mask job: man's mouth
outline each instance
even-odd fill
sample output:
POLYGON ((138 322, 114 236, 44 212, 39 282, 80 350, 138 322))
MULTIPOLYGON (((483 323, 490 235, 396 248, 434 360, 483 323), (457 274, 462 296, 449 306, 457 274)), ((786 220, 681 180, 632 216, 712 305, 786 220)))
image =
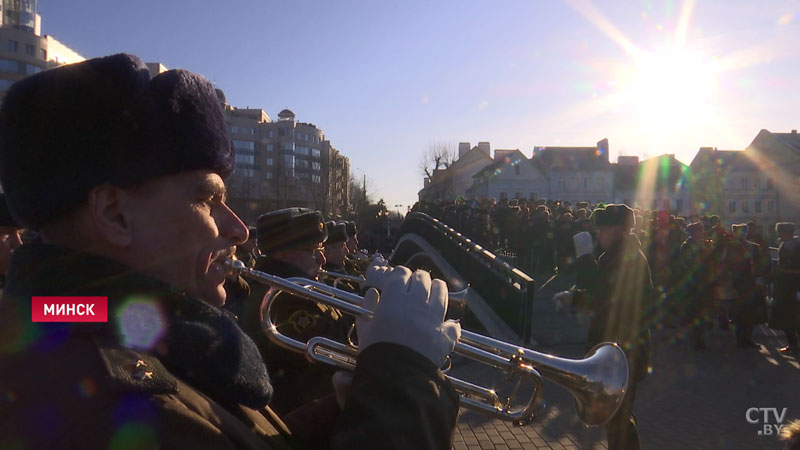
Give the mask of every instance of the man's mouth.
POLYGON ((220 272, 224 273, 226 269, 225 268, 224 262, 231 257, 234 253, 234 248, 227 248, 229 249, 222 250, 212 253, 210 262, 208 268, 208 272, 220 272))

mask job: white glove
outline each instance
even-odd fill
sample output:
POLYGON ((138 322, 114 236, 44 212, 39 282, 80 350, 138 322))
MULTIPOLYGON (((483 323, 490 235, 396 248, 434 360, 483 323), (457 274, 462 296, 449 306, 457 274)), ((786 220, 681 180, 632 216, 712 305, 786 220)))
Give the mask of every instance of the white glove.
POLYGON ((385 266, 389 264, 389 261, 380 253, 375 253, 370 260, 368 266, 379 265, 385 266))
POLYGON ((573 236, 573 240, 576 251, 576 255, 578 258, 584 255, 591 254, 594 248, 591 234, 585 231, 576 234, 573 236))
POLYGON ((390 271, 383 284, 382 295, 374 288, 370 288, 365 296, 362 306, 373 311, 373 319, 358 317, 355 322, 359 339, 359 350, 363 350, 376 343, 382 342, 393 343, 405 346, 424 356, 439 368, 444 363, 445 357, 451 353, 461 333, 460 323, 450 320, 444 321, 448 300, 448 292, 445 282, 437 279, 431 280, 429 272, 418 270, 413 273, 406 267, 398 266, 390 271))
POLYGON ((567 310, 572 305, 573 299, 573 295, 572 291, 563 291, 556 293, 553 297, 553 301, 555 302, 557 311, 567 310))
POLYGON ((388 261, 382 258, 374 257, 373 258, 366 271, 365 281, 361 284, 365 287, 374 287, 381 291, 383 290, 386 281, 393 271, 394 269, 388 265, 388 261))

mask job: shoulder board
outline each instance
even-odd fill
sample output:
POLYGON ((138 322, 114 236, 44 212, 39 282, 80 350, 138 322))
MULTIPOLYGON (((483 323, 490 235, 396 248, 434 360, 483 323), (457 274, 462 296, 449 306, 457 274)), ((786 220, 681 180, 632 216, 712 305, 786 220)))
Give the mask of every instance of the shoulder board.
POLYGON ((155 356, 135 351, 121 346, 117 343, 109 342, 96 338, 95 342, 108 375, 114 386, 121 390, 157 394, 173 394, 178 392, 176 379, 155 356))

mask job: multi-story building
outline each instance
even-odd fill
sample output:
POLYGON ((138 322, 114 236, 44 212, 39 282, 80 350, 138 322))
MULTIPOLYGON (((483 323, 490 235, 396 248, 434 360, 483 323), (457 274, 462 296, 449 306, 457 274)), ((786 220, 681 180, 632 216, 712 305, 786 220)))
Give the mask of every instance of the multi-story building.
POLYGON ((574 202, 580 201, 599 202, 608 202, 613 198, 614 180, 614 172, 609 161, 609 144, 607 139, 603 139, 594 147, 535 147, 532 160, 542 173, 549 179, 549 191, 542 196, 554 200, 574 202))
POLYGON ((278 121, 272 121, 263 109, 237 108, 227 104, 220 90, 220 99, 224 106, 224 114, 229 125, 236 153, 236 169, 229 180, 228 197, 232 207, 247 223, 254 223, 258 216, 270 210, 293 206, 307 207, 319 210, 326 215, 342 215, 347 211, 348 205, 349 160, 330 145, 323 132, 313 124, 296 121, 293 111, 285 109, 278 114, 278 121))
POLYGON ((467 191, 473 184, 473 176, 487 166, 493 163, 489 142, 479 142, 478 146, 470 147, 470 142, 460 142, 458 150, 458 157, 446 169, 434 169, 431 177, 425 177, 424 186, 418 193, 419 200, 432 202, 451 201, 460 196, 467 195, 467 191))
POLYGON ((41 35, 41 18, 37 11, 37 0, 0 0, 0 102, 10 86, 15 82, 27 76, 55 66, 83 61, 85 58, 51 36, 41 35))
POLYGON ((521 199, 526 198, 535 199, 545 195, 549 188, 548 180, 535 164, 518 149, 509 150, 497 149, 494 154, 494 162, 484 168, 473 176, 473 184, 467 193, 472 197, 482 198, 509 199, 514 198, 521 199))

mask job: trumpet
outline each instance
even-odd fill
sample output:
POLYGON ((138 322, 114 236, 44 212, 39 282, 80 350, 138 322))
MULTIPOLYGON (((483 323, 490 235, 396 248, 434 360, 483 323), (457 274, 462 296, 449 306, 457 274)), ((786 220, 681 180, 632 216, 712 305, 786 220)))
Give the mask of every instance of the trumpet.
POLYGON ((321 281, 327 281, 332 280, 332 287, 338 288, 338 285, 342 282, 348 282, 352 284, 356 289, 360 289, 361 285, 365 280, 365 277, 361 276, 357 276, 346 274, 330 271, 323 269, 318 269, 318 275, 321 281))
MULTIPOLYGON (((600 425, 606 423, 618 409, 627 390, 629 373, 627 360, 622 349, 615 343, 601 343, 588 352, 584 359, 577 360, 558 357, 501 341, 462 329, 460 340, 455 345, 454 353, 491 366, 510 375, 519 375, 521 380, 528 379, 534 386, 532 395, 518 407, 513 407, 513 395, 502 401, 495 391, 446 374, 459 394, 461 406, 520 424, 529 422, 538 410, 538 400, 545 377, 567 389, 575 399, 579 416, 587 425, 600 425)), ((356 317, 372 317, 372 311, 362 307, 363 297, 316 281, 298 277, 282 278, 246 267, 240 262, 232 259, 225 262, 227 269, 248 279, 268 285, 270 289, 261 306, 262 327, 271 341, 284 348, 304 354, 310 362, 320 362, 351 371, 355 368, 358 347, 351 342, 343 343, 318 336, 302 342, 279 333, 270 316, 270 308, 279 294, 286 293, 330 306, 356 317)), ((469 289, 448 295, 452 302, 463 302, 468 294, 469 289)))

